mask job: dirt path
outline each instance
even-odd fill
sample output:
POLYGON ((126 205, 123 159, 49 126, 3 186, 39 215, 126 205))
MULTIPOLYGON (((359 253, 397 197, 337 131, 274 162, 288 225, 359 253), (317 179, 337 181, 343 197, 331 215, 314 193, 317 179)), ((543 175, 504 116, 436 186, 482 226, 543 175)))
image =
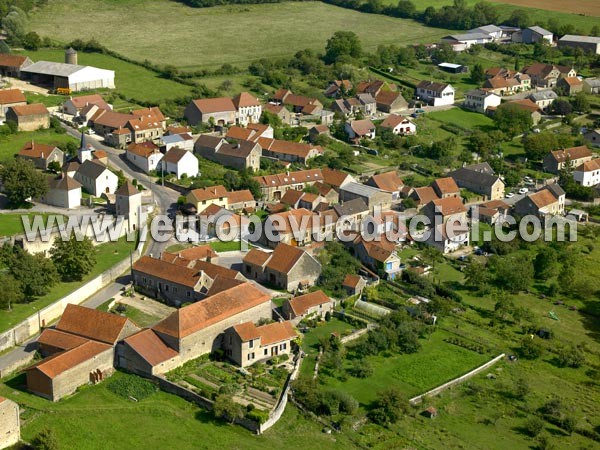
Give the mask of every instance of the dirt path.
POLYGON ((48 96, 48 90, 38 86, 33 85, 27 82, 15 78, 7 77, 3 77, 2 80, 7 82, 11 88, 15 88, 19 89, 23 91, 32 92, 48 96))

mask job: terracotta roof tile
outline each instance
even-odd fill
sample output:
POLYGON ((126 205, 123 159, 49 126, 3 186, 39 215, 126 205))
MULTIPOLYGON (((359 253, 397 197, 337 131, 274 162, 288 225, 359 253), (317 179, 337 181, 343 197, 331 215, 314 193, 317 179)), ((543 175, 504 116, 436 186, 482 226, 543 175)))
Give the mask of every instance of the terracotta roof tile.
POLYGON ((359 283, 362 279, 359 275, 347 274, 343 282, 343 286, 352 288, 356 288, 359 283))
POLYGON ((17 116, 41 115, 49 114, 49 112, 46 107, 46 106, 40 103, 35 104, 19 105, 10 107, 17 116))
POLYGON ((73 304, 68 304, 61 318, 56 326, 57 330, 73 334, 113 345, 118 341, 127 323, 134 323, 127 318, 121 316, 100 311, 73 304))
POLYGON ((242 92, 233 98, 233 103, 238 109, 242 107, 256 106, 260 106, 261 103, 258 99, 247 92, 242 92))
POLYGON ((101 95, 97 94, 90 94, 92 95, 87 95, 72 97, 70 100, 73 105, 78 109, 83 108, 89 105, 95 105, 103 109, 109 110, 111 108, 101 95))
POLYGON ((204 113, 227 112, 236 110, 235 106, 233 102, 230 98, 226 97, 222 97, 218 98, 209 98, 203 99, 193 100, 193 102, 196 107, 200 112, 204 113))
POLYGON ((178 353, 163 342, 152 329, 145 329, 125 339, 125 343, 131 347, 137 353, 147 362, 152 366, 155 366, 167 360, 177 357, 178 353))
POLYGON ((374 175, 371 178, 376 187, 384 191, 389 192, 395 192, 399 190, 404 184, 395 171, 383 173, 382 174, 374 175))
POLYGON ((432 182, 432 187, 442 195, 447 194, 455 193, 459 193, 460 190, 454 179, 451 177, 445 177, 443 178, 438 178, 432 182))
POLYGON ((444 216, 453 215, 453 214, 462 213, 466 212, 467 210, 460 197, 447 197, 447 198, 431 200, 433 204, 436 208, 436 210, 444 216))
POLYGON ((26 143, 18 153, 20 156, 24 156, 32 158, 47 158, 57 147, 53 145, 42 144, 32 141, 26 143))
POLYGON ((198 283, 200 279, 200 275, 199 270, 185 267, 179 264, 169 263, 169 262, 148 256, 142 256, 133 266, 133 270, 176 283, 193 289, 198 283))
POLYGON ((257 248, 253 248, 244 256, 243 261, 245 263, 259 266, 263 266, 267 262, 271 256, 271 253, 265 252, 257 248))
POLYGON ((289 302, 292 309, 296 315, 301 315, 305 313, 309 308, 330 302, 331 300, 323 291, 319 290, 304 295, 292 298, 289 302))
POLYGON ((5 67, 21 67, 28 57, 4 53, 0 53, 0 66, 5 67))
POLYGON ((62 351, 76 347, 90 340, 89 339, 69 333, 66 333, 49 327, 42 332, 37 340, 38 344, 47 345, 61 350, 62 351))
POLYGON ((89 340, 84 343, 71 349, 58 353, 35 364, 25 370, 38 370, 53 380, 57 376, 102 353, 110 349, 112 346, 99 342, 89 340))
POLYGON ((265 267, 280 273, 286 273, 290 271, 292 267, 296 264, 305 253, 305 252, 297 247, 294 247, 284 243, 279 243, 275 249, 265 267))
POLYGON ((17 89, 6 89, 4 90, 0 90, 0 104, 4 104, 23 103, 27 101, 24 95, 21 90, 17 89))
POLYGON ((258 327, 251 322, 246 322, 233 327, 236 332, 242 341, 245 342, 260 338, 260 345, 263 346, 293 339, 298 336, 290 321, 283 321, 264 325, 258 327))

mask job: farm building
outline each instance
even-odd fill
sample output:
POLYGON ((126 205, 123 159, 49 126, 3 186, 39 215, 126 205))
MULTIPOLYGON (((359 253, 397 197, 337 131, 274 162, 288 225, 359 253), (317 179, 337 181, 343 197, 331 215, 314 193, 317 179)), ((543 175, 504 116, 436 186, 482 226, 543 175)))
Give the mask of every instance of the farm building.
POLYGON ((19 77, 22 69, 32 64, 32 61, 28 57, 9 54, 4 54, 0 54, 0 75, 4 76, 15 77, 19 77))
POLYGON ((444 62, 437 65, 438 68, 447 72, 452 73, 464 73, 468 72, 468 67, 463 65, 451 63, 444 62))
POLYGON ((46 61, 39 61, 21 69, 21 76, 32 83, 53 89, 69 89, 73 92, 104 88, 112 89, 115 88, 114 79, 116 74, 111 70, 107 70, 89 66, 84 66, 73 64, 61 63, 46 61))
POLYGON ((558 47, 561 48, 569 47, 574 48, 580 48, 587 53, 600 54, 600 37, 587 36, 571 35, 566 35, 558 40, 558 47))

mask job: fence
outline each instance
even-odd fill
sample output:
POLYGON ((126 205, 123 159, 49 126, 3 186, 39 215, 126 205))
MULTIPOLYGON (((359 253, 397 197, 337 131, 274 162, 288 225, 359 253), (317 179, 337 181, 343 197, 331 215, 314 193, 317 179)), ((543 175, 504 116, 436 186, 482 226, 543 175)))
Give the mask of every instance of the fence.
POLYGON ((504 352, 486 363, 463 375, 450 381, 427 392, 416 397, 410 399, 409 401, 411 405, 415 405, 421 403, 424 397, 433 396, 437 395, 447 389, 468 379, 486 369, 490 367, 500 360, 505 357, 504 352))
MULTIPOLYGON (((42 328, 53 322, 61 316, 68 304, 80 304, 96 292, 108 285, 129 268, 130 264, 130 257, 128 257, 109 269, 88 282, 66 296, 43 308, 14 327, 0 334, 0 352, 14 346, 22 344, 32 336, 40 332, 42 328)), ((132 254, 131 258, 135 263, 140 257, 143 250, 143 242, 140 242, 132 254)))

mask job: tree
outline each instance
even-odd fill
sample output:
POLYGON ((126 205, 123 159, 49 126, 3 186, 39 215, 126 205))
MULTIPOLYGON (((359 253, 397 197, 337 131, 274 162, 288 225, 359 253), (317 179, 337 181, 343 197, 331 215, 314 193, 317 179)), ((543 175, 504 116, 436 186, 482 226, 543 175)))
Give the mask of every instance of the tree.
POLYGON ((96 257, 94 248, 91 240, 87 237, 82 238, 73 233, 68 240, 57 239, 52 247, 50 251, 51 258, 55 265, 57 270, 63 281, 80 281, 83 277, 91 272, 96 263, 96 257))
POLYGON ((522 339, 521 344, 520 353, 523 358, 531 360, 537 359, 543 355, 543 349, 540 345, 535 338, 533 340, 530 336, 526 336, 522 339))
POLYGON ((244 414, 241 405, 235 402, 230 395, 220 394, 222 395, 217 396, 213 405, 213 412, 215 417, 230 421, 232 423, 237 419, 241 419, 244 414))
POLYGON ((25 34, 26 24, 26 13, 22 10, 12 5, 10 12, 0 21, 10 43, 16 43, 20 41, 25 34))
POLYGON ((374 422, 381 425, 384 425, 396 423, 402 416, 408 412, 409 408, 409 404, 407 399, 404 394, 395 387, 391 387, 378 393, 374 408, 368 413, 368 417, 374 422))
POLYGON ((538 252, 534 260, 534 275, 536 279, 546 280, 556 275, 558 267, 558 256, 556 252, 553 248, 544 245, 538 252))
POLYGON ((526 28, 532 25, 533 23, 529 15, 525 10, 521 9, 517 9, 512 12, 510 17, 505 21, 505 24, 520 28, 526 28))
POLYGON ((20 282, 24 296, 29 300, 33 297, 45 295, 48 291, 59 279, 58 273, 52 260, 47 258, 41 253, 33 255, 19 248, 13 246, 9 261, 7 265, 11 273, 16 280, 20 282))
POLYGON ((566 367, 577 368, 585 363, 585 355, 581 346, 569 345, 571 346, 561 346, 558 350, 557 354, 560 367, 566 367))
POLYGON ((16 207, 26 204, 27 200, 41 197, 48 192, 48 184, 45 175, 35 169, 34 164, 30 161, 19 158, 15 158, 7 162, 0 170, 0 179, 4 185, 4 189, 11 204, 16 207))
POLYGON ((2 286, 2 294, 0 297, 0 309, 6 309, 10 312, 13 304, 18 303, 22 301, 24 297, 21 286, 20 282, 15 279, 10 273, 0 274, 0 286, 2 286))
POLYGON ((574 111, 579 112, 585 113, 590 111, 590 104, 585 93, 584 92, 580 92, 572 99, 571 103, 574 111))
POLYGON ((59 450, 59 445, 56 437, 51 429, 45 428, 36 436, 34 438, 31 443, 35 450, 59 450))
POLYGON ((569 115, 572 111, 573 110, 572 105, 569 101, 561 99, 557 99, 559 100, 554 101, 551 106, 551 111, 556 115, 564 116, 569 115))
POLYGON ((465 285, 475 290, 479 290, 488 285, 489 279, 489 274, 484 264, 476 261, 472 261, 464 270, 465 281, 465 285))
POLYGON ((35 32, 34 33, 33 31, 28 33, 22 38, 22 42, 24 47, 29 50, 38 50, 42 45, 42 40, 40 36, 35 32))
POLYGON ((524 428, 527 434, 531 437, 535 437, 540 434, 544 427, 544 421, 536 416, 532 416, 525 424, 524 428))
POLYGON ((503 104, 498 107, 493 117, 494 120, 499 129, 510 136, 515 136, 524 132, 532 127, 533 121, 530 112, 519 107, 518 105, 509 102, 503 104))
POLYGON ((357 58, 361 56, 362 52, 362 46, 358 37, 354 32, 348 31, 337 31, 327 42, 324 60, 327 64, 332 64, 340 61, 345 58, 357 58))
POLYGON ((485 80, 485 73, 482 65, 478 63, 476 64, 475 64, 471 72, 471 81, 476 84, 479 84, 485 80))
POLYGON ((48 165, 48 171, 58 174, 61 170, 61 166, 59 162, 57 161, 51 161, 48 165))

